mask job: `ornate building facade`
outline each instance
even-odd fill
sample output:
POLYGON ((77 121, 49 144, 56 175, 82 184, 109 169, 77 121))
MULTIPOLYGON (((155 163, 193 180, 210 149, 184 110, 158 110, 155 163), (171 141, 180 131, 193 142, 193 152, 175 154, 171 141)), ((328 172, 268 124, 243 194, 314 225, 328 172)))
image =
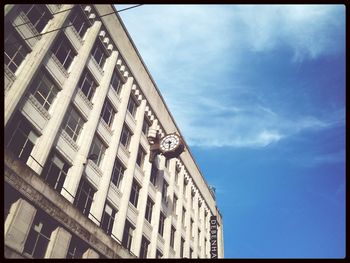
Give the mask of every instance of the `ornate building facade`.
POLYGON ((5 134, 4 187, 5 191, 4 254, 8 258, 211 258, 212 242, 219 258, 223 258, 223 231, 222 218, 216 205, 215 196, 204 179, 186 143, 184 152, 176 158, 167 159, 160 153, 150 162, 151 146, 148 138, 151 133, 157 133, 162 137, 171 133, 181 134, 159 91, 113 5, 68 5, 5 5, 4 52, 5 134), (217 229, 212 227, 209 219, 215 215, 217 220, 217 229), (210 231, 218 230, 214 240, 210 231))

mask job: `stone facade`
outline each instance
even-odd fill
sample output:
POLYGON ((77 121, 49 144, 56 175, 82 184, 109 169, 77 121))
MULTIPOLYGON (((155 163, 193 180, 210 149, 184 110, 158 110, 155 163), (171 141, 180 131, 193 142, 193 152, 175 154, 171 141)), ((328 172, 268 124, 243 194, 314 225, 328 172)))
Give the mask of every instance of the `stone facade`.
POLYGON ((209 188, 185 142, 185 150, 179 157, 166 160, 161 154, 157 155, 153 163, 149 162, 150 152, 149 134, 156 132, 162 136, 174 132, 181 134, 161 95, 120 18, 117 14, 102 16, 116 11, 112 5, 9 5, 5 6, 5 87, 5 119, 5 245, 4 256, 8 258, 127 258, 140 257, 155 258, 210 257, 210 235, 209 216, 218 216, 218 257, 223 258, 223 248, 222 219, 217 207, 214 194, 209 188))

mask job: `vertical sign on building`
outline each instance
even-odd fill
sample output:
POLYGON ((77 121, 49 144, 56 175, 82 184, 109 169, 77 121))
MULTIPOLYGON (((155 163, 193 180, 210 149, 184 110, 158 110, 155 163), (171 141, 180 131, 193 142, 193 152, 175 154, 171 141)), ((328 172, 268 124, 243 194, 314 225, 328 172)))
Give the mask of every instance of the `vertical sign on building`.
POLYGON ((217 244, 217 217, 215 216, 211 216, 210 219, 210 252, 211 258, 217 258, 218 253, 217 244))

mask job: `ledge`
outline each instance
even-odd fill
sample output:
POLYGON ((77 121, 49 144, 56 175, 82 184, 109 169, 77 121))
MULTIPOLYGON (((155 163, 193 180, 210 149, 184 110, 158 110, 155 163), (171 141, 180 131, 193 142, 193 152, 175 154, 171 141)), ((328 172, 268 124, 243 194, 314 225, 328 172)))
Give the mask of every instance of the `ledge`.
POLYGON ((68 135, 64 129, 61 129, 61 135, 64 140, 70 144, 68 145, 71 145, 74 150, 77 151, 79 150, 79 147, 72 138, 68 135))
POLYGON ((28 99, 28 100, 40 113, 46 120, 49 120, 50 119, 50 115, 46 109, 40 104, 34 96, 33 94, 29 94, 28 99))

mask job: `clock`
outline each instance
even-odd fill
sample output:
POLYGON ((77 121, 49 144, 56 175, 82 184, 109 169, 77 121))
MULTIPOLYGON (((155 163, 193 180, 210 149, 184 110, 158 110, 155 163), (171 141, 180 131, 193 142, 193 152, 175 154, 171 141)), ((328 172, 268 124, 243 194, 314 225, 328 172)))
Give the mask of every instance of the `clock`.
POLYGON ((178 155, 182 152, 183 148, 183 143, 180 137, 180 136, 175 133, 171 134, 169 134, 164 137, 160 140, 160 143, 159 148, 165 157, 170 158, 174 157, 178 155))

